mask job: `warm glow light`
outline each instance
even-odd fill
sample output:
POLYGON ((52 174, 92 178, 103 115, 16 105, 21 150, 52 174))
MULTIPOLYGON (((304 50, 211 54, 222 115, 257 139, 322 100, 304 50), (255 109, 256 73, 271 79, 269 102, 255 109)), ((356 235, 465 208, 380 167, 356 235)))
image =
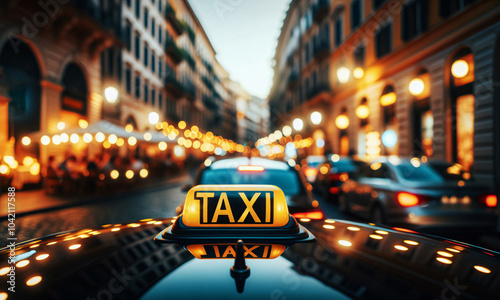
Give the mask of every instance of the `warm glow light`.
POLYGON ((123 138, 118 138, 116 142, 116 145, 119 146, 123 146, 124 144, 125 143, 123 138))
POLYGON ((352 226, 346 228, 349 230, 352 231, 360 231, 360 228, 352 226))
POLYGON ((397 194, 397 200, 400 205, 404 207, 409 207, 413 206, 418 205, 419 201, 418 197, 415 195, 408 193, 405 192, 401 192, 397 194))
POLYGON ((457 60, 452 64, 451 71, 453 76, 457 78, 461 78, 465 77, 468 73, 469 71, 469 67, 468 63, 464 60, 457 60))
POLYGON ((437 254, 441 256, 448 257, 453 257, 453 254, 443 251, 437 251, 437 254))
POLYGON ((372 234, 368 236, 373 239, 379 240, 383 239, 383 237, 379 235, 372 234))
POLYGON ((370 112, 370 111, 367 105, 363 104, 360 104, 356 109, 356 116, 361 119, 365 119, 369 116, 370 112))
POLYGON ((353 76, 357 79, 361 79, 364 75, 364 70, 360 67, 358 67, 353 70, 353 76))
POLYGON ((66 127, 66 124, 65 123, 61 121, 61 123, 60 121, 57 125, 57 129, 62 130, 66 127))
POLYGON ((114 134, 110 134, 112 135, 109 135, 108 140, 110 143, 111 144, 116 144, 117 138, 118 137, 114 134))
POLYGON ((442 257, 438 257, 435 259, 441 263, 446 264, 450 264, 453 262, 450 260, 442 257))
POLYGON ((52 137, 52 141, 54 145, 59 145, 61 142, 60 136, 59 135, 55 135, 52 137))
POLYGON ((88 122, 86 120, 82 119, 81 118, 78 122, 80 128, 85 129, 88 127, 88 122))
POLYGON ((41 137, 41 143, 44 145, 48 145, 50 142, 50 137, 46 135, 45 135, 41 137))
POLYGON ((8 294, 5 292, 1 292, 0 295, 0 300, 6 300, 8 298, 8 294))
POLYGON ((397 135, 395 131, 391 129, 387 130, 382 134, 382 142, 386 147, 390 148, 394 147, 397 143, 397 139, 398 139, 397 135))
POLYGON ((77 144, 80 139, 80 137, 76 134, 71 134, 70 138, 70 142, 74 144, 75 144, 76 142, 77 144))
POLYGON ((70 246, 67 248, 70 250, 75 250, 81 247, 81 244, 74 244, 70 246))
POLYGON ((334 154, 329 158, 333 161, 331 162, 338 162, 340 160, 340 156, 338 154, 334 154))
POLYGON ((337 76, 340 83, 346 83, 349 79, 350 75, 350 71, 348 68, 344 67, 340 67, 337 71, 337 76))
POLYGON ((377 230, 375 232, 382 235, 388 235, 389 233, 387 231, 377 230))
POLYGON ((343 114, 337 117, 335 121, 336 126, 340 129, 346 129, 349 125, 349 120, 347 116, 343 114))
POLYGON ((424 82, 422 79, 418 78, 414 78, 414 79, 410 81, 409 88, 409 90, 412 95, 417 96, 421 95, 424 90, 425 87, 424 82))
POLYGON ((119 93, 118 91, 115 87, 109 86, 104 91, 105 97, 108 103, 114 103, 117 101, 119 93))
POLYGON ((110 177, 113 179, 117 179, 119 176, 119 172, 116 170, 112 170, 110 173, 110 177))
POLYGON ((40 164, 37 162, 33 163, 30 167, 29 172, 34 176, 38 175, 40 172, 40 164))
POLYGON ((128 179, 132 179, 134 176, 134 172, 131 170, 127 170, 125 174, 126 178, 128 179))
POLYGON ((295 118, 297 119, 294 119, 292 123, 293 127, 296 131, 301 131, 303 128, 303 121, 299 118, 295 118))
POLYGON ((207 167, 208 167, 212 164, 212 160, 208 158, 204 161, 204 165, 207 167))
POLYGON ((32 140, 28 137, 26 136, 22 138, 22 144, 26 146, 30 145, 31 141, 32 140))
POLYGON ((384 94, 380 99, 380 104, 383 106, 387 106, 392 104, 396 102, 396 94, 393 92, 389 92, 391 93, 384 94))
POLYGON ((409 240, 404 240, 404 243, 411 245, 418 245, 419 243, 415 241, 409 240))
POLYGON ((184 121, 179 121, 178 126, 180 130, 181 128, 181 130, 186 128, 186 122, 184 121))
POLYGON ((151 133, 147 132, 145 133, 144 134, 144 138, 146 141, 150 141, 152 138, 152 137, 151 133))
POLYGON ((22 260, 18 262, 17 261, 16 267, 21 268, 26 266, 31 262, 28 260, 22 260))
POLYGON ((5 268, 1 268, 0 271, 0 276, 6 275, 6 274, 10 272, 10 268, 8 267, 3 267, 5 268))
POLYGON ((167 148, 167 143, 165 142, 161 142, 158 144, 158 148, 162 151, 165 151, 167 148))
POLYGON ((120 231, 120 228, 114 228, 110 230, 113 232, 120 231))
POLYGON ((7 174, 9 171, 9 167, 7 165, 3 164, 1 165, 0 166, 0 174, 7 174))
POLYGON ((292 133, 292 128, 290 126, 286 125, 285 125, 282 130, 284 136, 286 137, 291 135, 292 133))
POLYGON ((34 163, 34 159, 32 157, 28 156, 26 156, 23 160, 23 165, 26 166, 30 166, 34 163))
POLYGON ((134 137, 129 137, 128 139, 128 143, 130 146, 134 146, 137 142, 137 139, 134 137))
POLYGON ((130 133, 131 132, 132 132, 134 128, 132 124, 127 124, 125 127, 126 132, 130 133))
POLYGON ((39 260, 43 260, 49 257, 49 254, 42 254, 40 255, 39 255, 34 259, 39 260))
POLYGON ((184 156, 185 152, 184 148, 178 145, 174 147, 174 154, 176 157, 180 157, 184 156))
POLYGON ((329 229, 335 229, 335 226, 326 224, 322 226, 324 227, 322 228, 329 229))
POLYGON ((140 177, 145 178, 148 176, 148 170, 146 169, 141 169, 139 173, 140 177))
POLYGON ((352 243, 346 240, 339 240, 338 243, 343 246, 348 247, 349 247, 353 244, 352 243))
POLYGON ((86 143, 90 143, 92 140, 92 135, 89 133, 85 133, 83 136, 83 141, 86 143))
POLYGON ((314 125, 319 125, 321 123, 322 119, 322 114, 320 113, 321 112, 315 111, 310 115, 311 121, 314 125))
POLYGON ((475 265, 474 268, 475 269, 480 272, 488 274, 491 273, 491 270, 485 267, 477 265, 475 265))
POLYGON ((159 117, 158 113, 154 112, 150 112, 148 116, 149 123, 152 125, 154 125, 158 123, 159 121, 159 117))
POLYGON ((102 142, 105 140, 105 136, 104 133, 100 132, 99 132, 95 135, 95 139, 96 141, 101 143, 102 142))
POLYGON ((30 278, 26 281, 26 285, 28 286, 32 286, 36 285, 41 282, 42 278, 41 276, 34 276, 30 278))
POLYGON ((250 165, 241 165, 243 166, 238 166, 238 171, 243 172, 261 172, 265 170, 266 169, 262 166, 250 165))
POLYGON ((394 248, 401 251, 407 251, 408 249, 407 247, 400 245, 395 245, 394 248))

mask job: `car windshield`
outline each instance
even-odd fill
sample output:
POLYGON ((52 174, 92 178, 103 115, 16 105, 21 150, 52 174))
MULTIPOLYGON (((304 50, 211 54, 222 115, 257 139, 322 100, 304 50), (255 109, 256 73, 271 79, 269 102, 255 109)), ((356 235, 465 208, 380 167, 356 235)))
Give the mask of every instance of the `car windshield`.
POLYGON ((226 169, 210 170, 212 169, 204 171, 201 178, 200 184, 266 184, 278 186, 279 188, 283 190, 284 194, 288 196, 294 196, 301 193, 301 184, 298 176, 294 171, 276 170, 266 170, 262 172, 242 172, 232 169, 226 169))
POLYGON ((430 166, 442 177, 447 181, 471 180, 472 180, 470 173, 462 171, 460 168, 455 165, 446 163, 430 163, 429 166, 430 166))
POLYGON ((409 181, 424 182, 442 182, 443 180, 442 176, 439 175, 434 169, 429 166, 425 164, 421 164, 416 167, 409 162, 402 162, 396 166, 397 171, 399 172, 400 176, 409 181))
POLYGON ((355 172, 358 168, 360 164, 356 164, 355 162, 345 159, 347 160, 340 160, 336 162, 331 162, 332 166, 330 170, 331 173, 341 173, 345 172, 350 173, 355 172))

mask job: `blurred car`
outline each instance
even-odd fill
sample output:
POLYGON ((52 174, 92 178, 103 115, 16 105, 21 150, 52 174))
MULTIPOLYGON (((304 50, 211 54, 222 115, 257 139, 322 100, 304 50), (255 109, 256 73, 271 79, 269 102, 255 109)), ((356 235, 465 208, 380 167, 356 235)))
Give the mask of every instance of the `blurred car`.
POLYGON ((369 165, 361 167, 358 173, 352 177, 342 185, 339 200, 340 209, 380 224, 403 224, 419 229, 435 229, 452 228, 456 230, 469 229, 492 229, 496 226, 497 220, 496 208, 497 198, 489 188, 470 180, 470 175, 462 176, 455 178, 448 176, 449 172, 436 171, 435 166, 455 172, 456 165, 443 162, 423 163, 417 158, 407 159, 391 158, 379 158, 369 165))
POLYGON ((308 182, 313 183, 316 181, 317 176, 319 172, 320 167, 326 160, 324 156, 314 155, 309 155, 305 160, 305 164, 303 164, 302 169, 303 172, 308 182))
POLYGON ((328 162, 320 166, 316 181, 314 186, 317 191, 322 195, 324 200, 338 200, 338 195, 340 190, 340 186, 351 176, 356 173, 361 166, 366 165, 365 162, 348 157, 341 156, 334 154, 328 156, 328 162))
POLYGON ((237 241, 248 229, 239 228, 231 234, 233 241, 222 244, 212 243, 200 245, 165 244, 158 242, 180 219, 146 219, 126 224, 108 224, 101 227, 60 233, 19 243, 15 249, 16 268, 11 270, 9 263, 10 248, 0 249, 0 275, 6 283, 0 287, 0 297, 6 299, 63 299, 276 299, 455 299, 497 299, 499 282, 500 253, 458 242, 426 236, 398 228, 389 228, 357 223, 332 220, 302 220, 302 226, 313 236, 313 240, 281 247, 269 244, 269 237, 261 242, 257 237, 252 244, 237 241), (11 278, 14 278, 15 293, 9 290, 11 278))
MULTIPOLYGON (((320 219, 324 218, 324 214, 319 205, 317 200, 314 200, 311 192, 312 188, 310 184, 306 182, 303 174, 284 162, 256 157, 249 158, 245 157, 239 157, 212 161, 209 160, 201 166, 194 180, 193 184, 188 184, 182 188, 186 192, 193 186, 200 185, 215 184, 219 185, 226 184, 268 184, 278 186, 285 194, 288 206, 293 215, 300 218, 320 219)), ((178 214, 182 213, 183 205, 181 204, 177 209, 178 214)))

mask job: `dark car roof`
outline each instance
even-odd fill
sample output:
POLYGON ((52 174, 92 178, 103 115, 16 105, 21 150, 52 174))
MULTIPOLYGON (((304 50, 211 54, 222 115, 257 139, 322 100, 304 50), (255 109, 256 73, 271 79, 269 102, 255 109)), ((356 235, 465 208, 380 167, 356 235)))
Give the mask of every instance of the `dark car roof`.
MULTIPOLYGON (((145 220, 129 224, 106 225, 100 228, 69 232, 22 243, 16 250, 20 258, 31 261, 26 267, 16 269, 16 296, 20 299, 83 299, 109 296, 115 299, 175 299, 182 298, 225 299, 258 299, 262 298, 297 299, 340 299, 347 298, 374 299, 437 299, 444 295, 452 296, 458 293, 463 299, 494 299, 497 295, 497 288, 500 284, 500 270, 499 253, 448 240, 437 239, 416 234, 406 229, 394 228, 384 228, 356 223, 330 220, 303 223, 317 237, 314 243, 294 244, 275 260, 245 260, 251 271, 242 294, 238 294, 229 270, 234 260, 198 260, 183 248, 174 244, 157 244, 152 240, 157 234, 171 224, 172 219, 156 220, 145 220), (41 282, 29 288, 25 283, 34 276, 41 276, 41 282), (38 255, 49 254, 46 259, 37 260, 38 255)), ((1 269, 5 267, 9 250, 5 248, 0 251, 1 269)))
POLYGON ((262 166, 267 169, 280 170, 287 170, 291 167, 284 162, 273 160, 257 157, 253 157, 249 158, 245 157, 240 157, 236 158, 231 158, 214 161, 210 166, 211 169, 235 169, 239 166, 244 165, 249 165, 262 166))

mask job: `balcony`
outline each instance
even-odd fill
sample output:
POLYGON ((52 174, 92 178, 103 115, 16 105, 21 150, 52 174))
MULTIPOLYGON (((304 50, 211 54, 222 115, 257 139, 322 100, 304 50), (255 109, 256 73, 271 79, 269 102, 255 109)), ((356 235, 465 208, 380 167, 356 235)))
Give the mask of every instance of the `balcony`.
POLYGON ((176 77, 175 73, 172 72, 168 74, 167 75, 165 79, 165 86, 166 90, 176 97, 179 97, 183 94, 184 90, 182 83, 180 83, 176 77))
POLYGON ((213 73, 213 69, 212 65, 208 62, 209 61, 203 60, 203 62, 206 68, 209 73, 213 73))
POLYGON ((169 37, 166 42, 165 51, 170 58, 171 58, 174 63, 178 64, 183 60, 184 56, 182 50, 178 48, 174 40, 170 37, 169 37))
POLYGON ((210 90, 214 90, 214 86, 212 82, 211 83, 210 79, 205 76, 202 76, 202 80, 206 87, 210 90))
POLYGON ((170 22, 171 25, 175 32, 179 35, 184 31, 184 27, 182 23, 177 19, 175 10, 170 6, 167 6, 166 13, 166 18, 168 22, 170 22))
POLYGON ((292 89, 296 87, 299 81, 298 80, 298 73, 296 71, 292 71, 289 75, 287 81, 287 85, 288 89, 292 89))
POLYGON ((317 97, 319 95, 325 93, 330 93, 331 91, 331 90, 330 86, 326 84, 321 84, 323 85, 319 85, 312 89, 307 92, 307 97, 308 101, 310 101, 317 97))
POLYGON ((192 44, 195 45, 195 40, 196 36, 194 31, 186 22, 182 22, 182 25, 186 31, 190 40, 191 40, 192 44))
POLYGON ((330 53, 329 45, 327 41, 324 41, 316 45, 314 45, 313 52, 314 58, 318 60, 320 60, 328 56, 330 53))
POLYGON ((193 71, 196 71, 196 65, 195 61, 191 55, 190 54, 190 53, 183 49, 184 50, 181 50, 183 54, 183 57, 186 61, 190 67, 193 71))
POLYGON ((313 13, 313 17, 315 22, 319 23, 328 15, 329 11, 329 1, 327 0, 319 0, 317 4, 313 6, 313 10, 312 8, 313 13))
POLYGON ((183 84, 184 91, 183 89, 184 94, 189 100, 194 101, 196 98, 196 88, 194 84, 189 80, 186 80, 183 84))
POLYGON ((218 110, 219 106, 217 100, 213 97, 208 96, 204 95, 202 99, 203 100, 203 104, 209 109, 213 111, 218 110))

